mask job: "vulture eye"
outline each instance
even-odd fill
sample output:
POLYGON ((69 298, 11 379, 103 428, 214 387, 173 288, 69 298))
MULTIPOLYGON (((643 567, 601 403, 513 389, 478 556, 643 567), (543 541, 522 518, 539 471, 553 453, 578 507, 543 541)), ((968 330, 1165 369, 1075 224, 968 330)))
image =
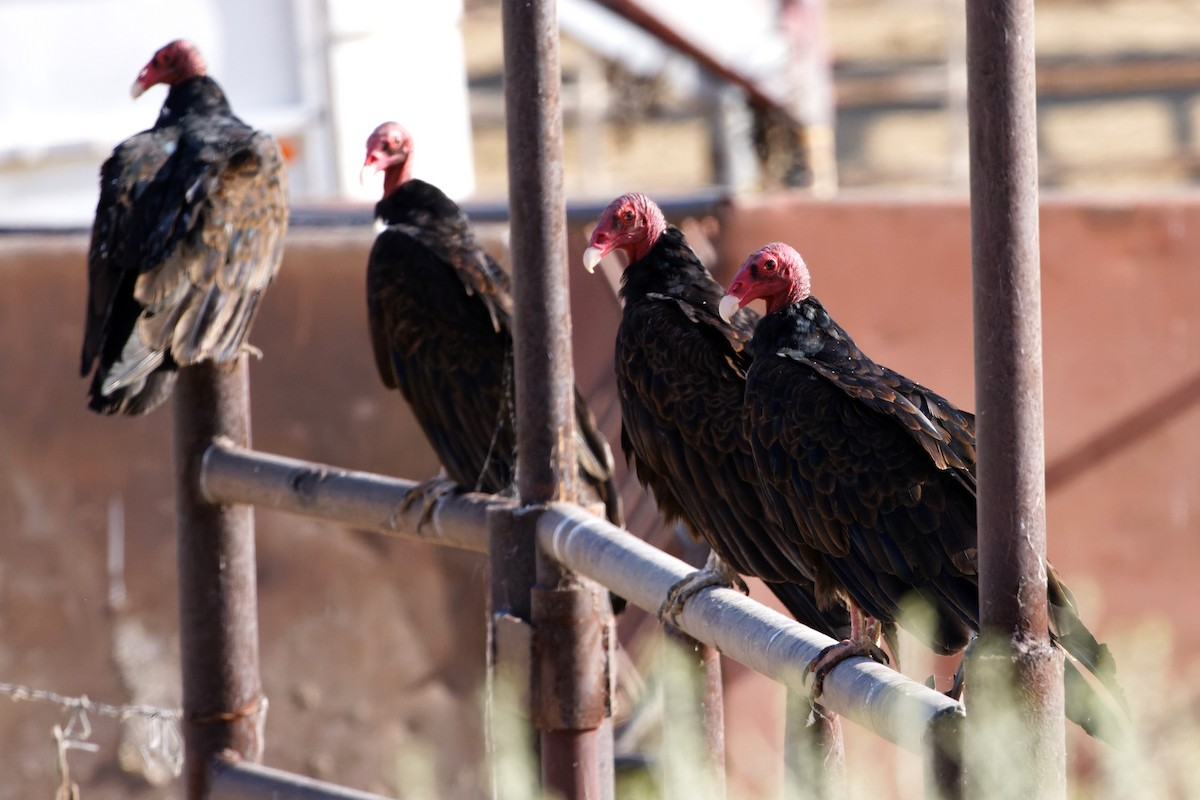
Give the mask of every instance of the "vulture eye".
POLYGON ((768 272, 773 272, 777 267, 777 263, 774 259, 768 258, 764 263, 764 269, 768 272))
POLYGON ((635 216, 633 211, 629 209, 624 209, 620 214, 621 219, 626 222, 632 222, 635 216))

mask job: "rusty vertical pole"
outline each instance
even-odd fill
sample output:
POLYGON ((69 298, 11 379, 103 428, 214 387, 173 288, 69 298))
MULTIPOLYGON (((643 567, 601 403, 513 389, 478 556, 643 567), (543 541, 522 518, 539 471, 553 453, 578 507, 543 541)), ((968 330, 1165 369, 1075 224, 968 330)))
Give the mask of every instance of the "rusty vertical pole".
MULTIPOLYGON (((668 646, 673 649, 668 664, 675 668, 667 670, 664 685, 663 729, 664 751, 662 757, 666 787, 693 786, 698 782, 704 791, 701 798, 724 798, 726 794, 725 741, 721 655, 716 648, 699 642, 671 624, 663 624, 668 646), (670 775, 671 770, 682 771, 679 775, 670 775), (686 746, 694 740, 696 748, 686 746)), ((673 796, 672 788, 667 794, 673 796)))
MULTIPOLYGON (((517 487, 522 506, 540 505, 558 499, 576 500, 573 378, 566 265, 566 218, 562 184, 562 127, 556 6, 553 0, 503 0, 502 11, 512 261, 514 266, 514 333, 517 421, 517 487)), ((609 721, 611 626, 606 594, 539 554, 531 606, 533 637, 531 713, 540 732, 543 786, 567 798, 600 798, 612 795, 611 728, 609 721)), ((517 527, 532 532, 536 514, 518 514, 517 527)))
POLYGON ((242 446, 250 446, 248 373, 244 356, 229 364, 206 363, 181 369, 174 394, 174 455, 175 459, 183 721, 186 768, 186 797, 195 800, 207 796, 208 771, 218 753, 257 763, 263 754, 262 728, 266 710, 259 670, 253 507, 246 505, 223 506, 210 504, 203 498, 200 479, 202 457, 214 438, 222 437, 242 446))
POLYGON ((786 696, 784 755, 786 796, 790 798, 810 798, 814 800, 838 800, 847 796, 844 746, 840 722, 837 715, 812 702, 810 695, 789 690, 786 696))
POLYGON ((985 753, 983 765, 972 760, 967 766, 968 780, 993 774, 990 765, 1019 763, 1022 769, 995 771, 1007 785, 1002 796, 1057 798, 1065 797, 1065 755, 1061 651, 1051 647, 1048 632, 1040 308, 1034 18, 1034 0, 967 0, 968 94, 972 247, 977 408, 979 564, 982 640, 970 672, 974 685, 968 729, 993 741, 969 743, 972 754, 985 753), (1001 718, 1015 711, 1015 724, 1004 725, 1001 718))

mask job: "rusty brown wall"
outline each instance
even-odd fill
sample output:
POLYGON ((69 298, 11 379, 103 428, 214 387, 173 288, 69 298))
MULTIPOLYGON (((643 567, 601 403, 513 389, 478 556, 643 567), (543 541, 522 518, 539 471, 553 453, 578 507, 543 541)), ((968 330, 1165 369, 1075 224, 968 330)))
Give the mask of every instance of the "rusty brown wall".
MULTIPOLYGON (((1098 202, 1052 199, 1045 201, 1042 232, 1050 550, 1102 638, 1117 637, 1155 620, 1170 624, 1179 665, 1200 658, 1200 584, 1193 575, 1200 551, 1200 412, 1193 402, 1200 365, 1200 197, 1098 202)), ((82 327, 85 237, 0 239, 0 679, 115 702, 176 703, 174 551, 168 407, 144 419, 101 418, 87 412, 77 363, 82 327), (115 497, 126 509, 128 603, 115 611, 106 605, 105 548, 107 506, 115 497)), ((479 797, 472 769, 482 751, 477 694, 483 671, 485 570, 481 558, 259 511, 260 601, 264 687, 271 700, 266 763, 388 793, 397 793, 403 752, 431 761, 446 797, 479 797)), ((855 198, 823 203, 779 195, 734 202, 720 240, 723 277, 753 248, 776 238, 795 244, 810 264, 815 292, 869 354, 966 406, 973 407, 968 214, 961 199, 855 198)), ((298 229, 290 233, 286 261, 251 338, 266 356, 251 367, 255 446, 284 455, 415 478, 432 474, 437 466, 399 397, 383 391, 374 373, 364 319, 363 272, 371 231, 298 229)), ((610 281, 586 275, 573 260, 570 271, 578 380, 611 434, 617 430, 609 358, 619 311, 610 281)), ((54 782, 50 727, 66 718, 49 707, 0 701, 0 799, 48 795, 54 782)), ((755 700, 765 689, 731 665, 730 759, 747 788, 764 788, 779 776, 759 737, 776 742, 782 725, 755 700)), ((115 766, 116 726, 96 720, 100 754, 72 753, 70 762, 87 798, 174 796, 167 790, 142 789, 115 766)), ((644 532, 653 519, 645 506, 633 509, 632 530, 644 532)), ((573 231, 572 258, 583 249, 581 226, 573 231)))

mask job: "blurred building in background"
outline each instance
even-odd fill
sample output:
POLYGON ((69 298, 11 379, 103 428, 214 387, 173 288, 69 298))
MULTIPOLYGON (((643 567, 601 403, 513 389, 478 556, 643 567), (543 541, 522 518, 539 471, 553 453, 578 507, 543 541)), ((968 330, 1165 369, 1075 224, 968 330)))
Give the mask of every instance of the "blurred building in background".
POLYGON ((367 136, 378 123, 393 118, 408 126, 421 144, 415 170, 456 197, 470 194, 474 186, 462 37, 459 31, 461 0, 432 2, 364 2, 360 0, 181 0, 169 3, 139 0, 9 0, 0 4, 0 174, 0 226, 89 225, 95 207, 99 166, 119 141, 153 124, 167 89, 159 86, 132 102, 127 91, 137 73, 160 46, 177 37, 194 40, 206 58, 210 74, 221 83, 239 117, 278 136, 289 162, 293 200, 374 199, 380 186, 359 187, 357 178, 367 136))
MULTIPOLYGON (((231 0, 8 0, 0 8, 0 179, 0 226, 86 225, 94 207, 98 166, 119 140, 152 124, 163 89, 130 103, 126 90, 140 66, 167 40, 185 35, 198 43, 241 117, 280 136, 290 159, 293 202, 372 201, 380 186, 357 184, 363 140, 377 122, 395 118, 411 129, 418 143, 416 172, 458 198, 505 199, 506 180, 499 1, 265 0, 242 4, 231 0)), ((610 10, 630 3, 560 0, 567 196, 605 198, 630 188, 675 195, 715 185, 737 190, 816 185, 825 196, 838 187, 966 188, 967 152, 963 0, 750 0, 734 5, 706 0, 635 0, 668 28, 760 89, 803 125, 799 130, 746 101, 746 93, 610 10)), ((1097 3, 1048 0, 1037 5, 1039 108, 1042 184, 1069 187, 1188 186, 1200 181, 1200 8, 1186 0, 1113 0, 1097 3)))

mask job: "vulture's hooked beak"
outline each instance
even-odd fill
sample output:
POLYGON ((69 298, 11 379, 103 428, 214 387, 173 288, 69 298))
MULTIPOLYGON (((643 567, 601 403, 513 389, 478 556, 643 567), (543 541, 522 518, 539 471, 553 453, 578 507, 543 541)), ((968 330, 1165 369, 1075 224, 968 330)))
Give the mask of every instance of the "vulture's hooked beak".
POLYGON ((368 177, 376 174, 382 169, 382 165, 373 154, 368 157, 366 162, 360 170, 359 177, 360 185, 365 185, 368 177))
POLYGON ((728 323, 732 321, 732 316, 741 307, 741 299, 732 294, 726 294, 719 303, 719 316, 728 323))
POLYGON ((594 273, 595 268, 599 264, 606 252, 603 248, 594 245, 588 247, 583 254, 583 264, 588 273, 594 273))
POLYGON ((148 86, 145 81, 149 76, 149 66, 141 70, 132 85, 130 91, 132 99, 137 99, 147 90, 148 86))

